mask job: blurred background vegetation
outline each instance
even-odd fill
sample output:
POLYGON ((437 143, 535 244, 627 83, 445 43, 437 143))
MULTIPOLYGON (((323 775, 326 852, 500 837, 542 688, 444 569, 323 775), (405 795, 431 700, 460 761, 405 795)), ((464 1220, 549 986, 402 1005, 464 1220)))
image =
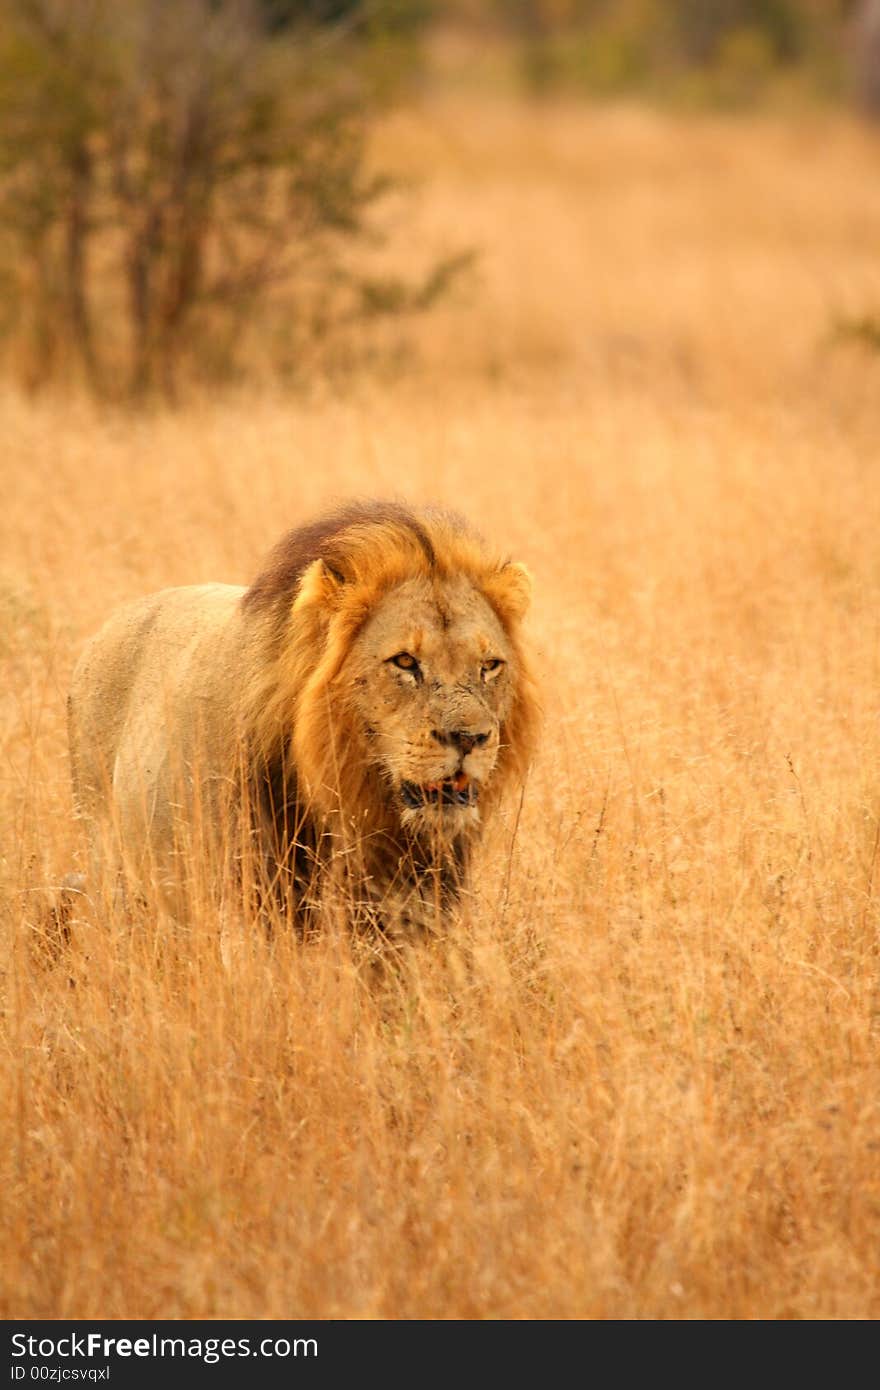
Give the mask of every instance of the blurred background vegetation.
POLYGON ((379 242, 375 211, 396 185, 369 160, 370 128, 387 107, 449 79, 449 36, 464 40, 472 82, 513 86, 524 98, 645 99, 689 111, 811 101, 854 103, 870 116, 880 113, 880 3, 876 0, 434 0, 81 0, 0 0, 0 346, 19 379, 32 389, 53 381, 83 381, 101 397, 136 398, 157 393, 173 398, 186 380, 223 381, 240 378, 256 340, 275 371, 292 376, 355 323, 425 311, 456 282, 474 257, 465 247, 434 261, 420 280, 366 274, 357 249, 379 242))
POLYGON ((597 98, 636 95, 693 106, 743 107, 788 90, 827 96, 841 96, 847 80, 847 31, 857 7, 846 0, 493 0, 488 6, 476 0, 460 0, 457 8, 473 22, 489 22, 504 29, 515 46, 520 75, 526 87, 537 93, 563 89, 597 98))

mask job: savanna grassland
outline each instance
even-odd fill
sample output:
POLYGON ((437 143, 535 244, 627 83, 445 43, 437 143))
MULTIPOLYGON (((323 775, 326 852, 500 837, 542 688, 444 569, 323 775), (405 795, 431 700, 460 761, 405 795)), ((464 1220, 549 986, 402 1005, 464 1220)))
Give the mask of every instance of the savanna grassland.
POLYGON ((378 138, 383 162, 425 180, 393 231, 398 265, 465 244, 483 250, 472 282, 361 367, 296 393, 269 382, 140 413, 100 409, 81 397, 0 395, 0 657, 2 1000, 0 1311, 5 1317, 854 1318, 880 1315, 880 359, 831 335, 835 317, 880 309, 880 142, 870 132, 834 115, 697 120, 549 102, 534 107, 463 93, 389 119, 378 138), (280 530, 350 493, 438 499, 460 509, 534 571, 531 635, 546 717, 541 752, 522 800, 492 832, 471 897, 443 941, 419 946, 379 988, 337 933, 308 944, 256 934, 231 971, 223 967, 210 904, 186 923, 125 920, 84 904, 68 947, 58 952, 48 913, 54 885, 83 859, 69 791, 64 710, 68 674, 83 642, 116 602, 174 583, 248 579, 280 530))

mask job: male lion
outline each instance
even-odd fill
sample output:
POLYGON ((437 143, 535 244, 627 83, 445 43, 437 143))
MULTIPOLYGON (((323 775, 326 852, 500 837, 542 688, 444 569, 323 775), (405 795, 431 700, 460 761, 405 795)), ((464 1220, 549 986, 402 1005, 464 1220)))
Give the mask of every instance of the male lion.
POLYGON ((120 863, 144 888, 151 881, 175 901, 194 878, 242 882, 242 863, 257 864, 259 884, 301 923, 332 880, 384 930, 427 925, 457 897, 482 822, 511 780, 525 775, 536 727, 536 704, 519 633, 531 586, 523 566, 501 560, 454 514, 384 502, 351 503, 284 536, 249 589, 217 584, 168 589, 120 609, 88 644, 74 672, 68 708, 75 801, 88 826, 94 871, 106 873, 108 847, 114 876, 120 863))

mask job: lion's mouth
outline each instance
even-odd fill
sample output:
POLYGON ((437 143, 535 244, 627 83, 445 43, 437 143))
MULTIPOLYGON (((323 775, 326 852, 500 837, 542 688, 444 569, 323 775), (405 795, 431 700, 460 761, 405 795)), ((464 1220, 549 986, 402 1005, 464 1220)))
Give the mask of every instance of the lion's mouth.
POLYGON ((402 798, 407 807, 413 809, 428 805, 459 806, 467 806, 475 804, 478 798, 478 787, 463 770, 453 776, 437 781, 420 784, 405 781, 401 787, 402 798))

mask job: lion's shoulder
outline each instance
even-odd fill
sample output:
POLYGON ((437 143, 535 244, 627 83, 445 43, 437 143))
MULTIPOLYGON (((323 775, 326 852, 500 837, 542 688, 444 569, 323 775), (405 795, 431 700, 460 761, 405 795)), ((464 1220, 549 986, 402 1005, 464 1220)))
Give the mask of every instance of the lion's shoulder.
POLYGON ((95 787, 122 776, 130 763, 135 778, 141 763, 151 771, 173 740, 190 743, 198 730, 203 730, 212 760, 220 757, 244 682, 244 637, 240 611, 243 588, 222 583, 166 589, 118 607, 84 647, 72 674, 68 704, 70 735, 76 777, 86 777, 95 787))

